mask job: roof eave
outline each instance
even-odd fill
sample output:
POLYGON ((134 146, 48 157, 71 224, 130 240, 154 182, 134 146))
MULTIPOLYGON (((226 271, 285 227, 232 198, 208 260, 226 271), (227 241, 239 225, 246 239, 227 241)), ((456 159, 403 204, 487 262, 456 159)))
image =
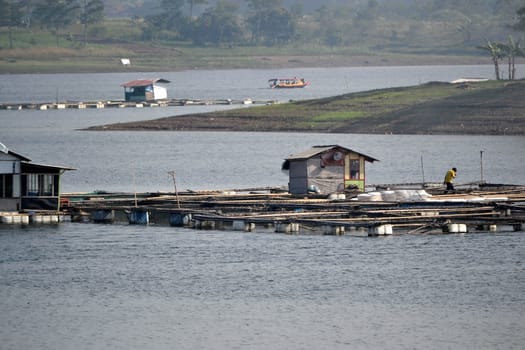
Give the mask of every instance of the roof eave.
POLYGON ((336 144, 334 145, 323 145, 315 146, 305 151, 292 155, 284 159, 289 161, 296 160, 304 160, 309 159, 317 155, 334 148, 339 148, 349 153, 352 152, 364 157, 366 161, 373 162, 379 160, 367 155, 345 147, 336 144))
POLYGON ((40 170, 56 172, 66 171, 77 170, 76 168, 61 166, 42 164, 30 162, 23 161, 21 162, 23 170, 29 170, 31 169, 36 170, 40 170))

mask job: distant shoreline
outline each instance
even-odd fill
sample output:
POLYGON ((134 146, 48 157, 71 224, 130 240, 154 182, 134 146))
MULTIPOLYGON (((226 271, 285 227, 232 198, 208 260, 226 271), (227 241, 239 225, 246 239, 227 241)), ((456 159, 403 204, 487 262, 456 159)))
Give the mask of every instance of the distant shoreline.
POLYGON ((83 130, 102 131, 233 131, 256 132, 305 132, 328 133, 383 134, 424 134, 483 135, 525 135, 525 80, 518 81, 491 81, 460 84, 440 83, 429 83, 418 86, 383 89, 312 100, 265 106, 206 113, 190 114, 144 121, 94 126, 83 130))

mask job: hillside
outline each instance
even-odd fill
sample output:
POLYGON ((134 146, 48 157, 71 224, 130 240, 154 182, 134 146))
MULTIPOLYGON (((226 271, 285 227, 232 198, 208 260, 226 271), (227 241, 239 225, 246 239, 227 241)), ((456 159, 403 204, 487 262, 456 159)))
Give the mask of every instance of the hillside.
POLYGON ((63 1, 4 1, 5 11, 0 12, 0 74, 44 73, 117 72, 158 72, 195 69, 255 69, 297 67, 373 66, 449 64, 491 64, 490 48, 482 49, 488 40, 493 44, 506 45, 511 39, 518 43, 524 29, 521 25, 523 0, 478 0, 474 1, 412 0, 333 0, 321 2, 312 0, 289 0, 253 1, 243 0, 219 1, 101 0, 105 7, 88 10, 86 1, 74 1, 78 6, 69 6, 63 1), (90 15, 90 23, 82 23, 86 14, 90 15), (130 59, 130 64, 122 65, 122 58, 130 59))
POLYGON ((201 114, 192 114, 139 122, 122 123, 92 127, 87 130, 164 130, 190 131, 203 130, 214 131, 305 132, 346 133, 443 134, 500 135, 525 135, 525 80, 512 82, 492 81, 466 84, 430 83, 419 86, 383 89, 349 94, 327 98, 201 114))

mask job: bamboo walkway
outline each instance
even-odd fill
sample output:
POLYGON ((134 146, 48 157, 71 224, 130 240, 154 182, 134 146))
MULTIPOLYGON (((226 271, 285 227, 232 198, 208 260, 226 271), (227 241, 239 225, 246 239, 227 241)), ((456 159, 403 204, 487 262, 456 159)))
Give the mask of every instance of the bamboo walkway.
POLYGON ((173 193, 111 194, 65 194, 69 201, 68 211, 72 214, 72 221, 181 226, 194 229, 271 232, 294 234, 313 234, 371 236, 398 234, 417 234, 522 231, 525 220, 525 188, 519 187, 508 190, 488 191, 473 191, 463 194, 433 195, 425 200, 391 201, 361 201, 343 196, 335 197, 296 197, 284 192, 267 189, 246 192, 212 191, 173 193))

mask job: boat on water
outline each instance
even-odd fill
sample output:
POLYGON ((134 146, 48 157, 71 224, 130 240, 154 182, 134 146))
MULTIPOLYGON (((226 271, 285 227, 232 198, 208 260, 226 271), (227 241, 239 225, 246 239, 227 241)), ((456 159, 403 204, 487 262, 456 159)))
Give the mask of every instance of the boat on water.
POLYGON ((268 82, 270 86, 270 88, 303 88, 309 85, 309 84, 310 83, 303 78, 292 77, 294 78, 277 78, 269 79, 268 82))

